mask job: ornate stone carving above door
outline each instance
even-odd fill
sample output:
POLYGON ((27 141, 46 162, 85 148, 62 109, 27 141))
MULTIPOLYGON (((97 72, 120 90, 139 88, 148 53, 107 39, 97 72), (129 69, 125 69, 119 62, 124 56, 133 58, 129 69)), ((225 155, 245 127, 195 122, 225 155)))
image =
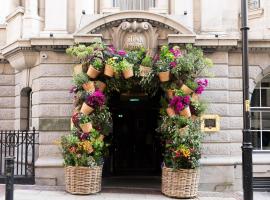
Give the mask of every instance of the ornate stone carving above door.
POLYGON ((113 44, 117 49, 127 48, 144 47, 155 52, 159 45, 168 44, 168 37, 171 35, 193 35, 192 31, 189 30, 179 23, 170 18, 165 16, 147 12, 139 11, 132 11, 130 12, 125 12, 115 13, 108 15, 102 17, 93 21, 89 21, 89 24, 80 29, 77 33, 77 35, 92 35, 97 34, 101 36, 103 40, 107 44, 113 44))

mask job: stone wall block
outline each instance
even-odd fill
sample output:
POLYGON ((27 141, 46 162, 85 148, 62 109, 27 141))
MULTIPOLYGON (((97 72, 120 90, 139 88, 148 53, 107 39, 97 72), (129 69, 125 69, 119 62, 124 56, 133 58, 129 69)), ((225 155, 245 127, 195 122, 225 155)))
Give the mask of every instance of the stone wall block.
POLYGON ((227 77, 229 73, 228 70, 228 65, 226 64, 213 64, 215 65, 211 68, 210 68, 209 72, 213 74, 215 78, 216 77, 227 77))
POLYGON ((15 82, 15 77, 12 75, 0 75, 0 85, 3 86, 14 86, 15 82))
POLYGON ((220 132, 215 132, 203 133, 205 134, 203 142, 204 141, 206 143, 219 143, 224 142, 222 143, 227 143, 231 141, 230 134, 228 131, 218 131, 220 132))
POLYGON ((7 109, 1 108, 0 111, 0 120, 11 119, 13 120, 15 116, 15 109, 7 109))
POLYGON ((72 81, 71 77, 44 77, 33 81, 33 86, 32 90, 34 91, 49 90, 64 90, 68 91, 71 87, 72 85, 72 81))
POLYGON ((66 135, 71 131, 64 131, 66 132, 61 131, 53 132, 55 131, 50 132, 44 131, 40 131, 39 134, 39 143, 44 145, 49 144, 58 144, 56 143, 60 142, 61 136, 66 135))
POLYGON ((1 120, 0 123, 0 130, 14 130, 14 120, 1 120))
POLYGON ((36 105, 32 107, 32 111, 33 117, 71 117, 73 108, 73 105, 71 104, 62 104, 54 105, 46 104, 42 104, 40 105, 36 105))
POLYGON ((202 99, 203 99, 210 103, 227 103, 228 101, 228 91, 212 91, 206 90, 202 95, 202 99))
POLYGON ((233 183, 234 177, 234 170, 233 166, 202 166, 201 169, 200 178, 200 182, 203 183, 216 183, 218 186, 218 183, 233 183))
POLYGON ((232 90, 242 90, 242 79, 229 79, 229 89, 232 90))
POLYGON ((226 104, 222 104, 224 103, 219 104, 211 103, 210 105, 209 103, 206 111, 207 114, 215 114, 223 116, 227 116, 229 112, 228 105, 226 104))
POLYGON ((203 155, 227 155, 227 156, 231 154, 230 147, 229 149, 230 144, 228 143, 203 143, 203 147, 202 152, 203 155))
POLYGON ((33 100, 34 104, 55 104, 53 103, 59 104, 63 103, 64 104, 72 104, 73 95, 68 92, 70 91, 39 91, 41 92, 37 92, 33 93, 33 100))
POLYGON ((228 62, 228 52, 217 52, 219 51, 212 53, 205 53, 205 56, 213 61, 213 63, 218 64, 227 64, 228 62))
POLYGON ((228 105, 229 109, 229 114, 230 116, 239 117, 243 116, 243 105, 241 104, 230 104, 228 105))
POLYGON ((41 51, 40 54, 41 56, 46 55, 47 57, 48 58, 43 58, 41 57, 41 64, 45 63, 54 64, 68 64, 66 63, 70 64, 73 64, 74 62, 73 58, 70 56, 68 56, 65 52, 61 52, 45 51, 41 51))
POLYGON ((42 131, 69 131, 70 129, 70 118, 41 118, 43 119, 39 119, 39 130, 42 131))
POLYGON ((243 99, 241 98, 243 98, 242 93, 242 91, 229 91, 229 102, 232 103, 242 103, 243 99))
POLYGON ((228 79, 226 78, 208 78, 209 82, 209 84, 207 88, 207 89, 212 90, 216 89, 217 91, 218 89, 227 90, 228 88, 228 79))
POLYGON ((0 97, 14 97, 15 95, 15 90, 14 86, 0 86, 0 97))
POLYGON ((49 156, 54 157, 60 157, 61 155, 61 151, 58 145, 47 145, 49 144, 44 145, 40 144, 39 147, 39 157, 49 156))
POLYGON ((3 75, 13 75, 15 70, 9 65, 11 64, 5 63, 0 63, 0 74, 3 75))
POLYGON ((14 108, 15 103, 15 99, 12 97, 1 97, 0 100, 0 108, 14 108))

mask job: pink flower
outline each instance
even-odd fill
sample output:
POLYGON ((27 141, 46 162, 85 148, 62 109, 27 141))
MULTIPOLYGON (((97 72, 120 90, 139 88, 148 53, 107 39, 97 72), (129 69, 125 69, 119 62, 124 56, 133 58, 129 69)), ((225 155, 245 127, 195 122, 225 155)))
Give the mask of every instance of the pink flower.
POLYGON ((177 63, 174 61, 172 62, 170 62, 170 67, 172 68, 176 67, 177 63))
POLYGON ((176 96, 172 98, 169 104, 170 107, 174 108, 175 112, 178 114, 188 105, 190 104, 190 97, 188 96, 183 97, 181 96, 176 96))
POLYGON ((96 91, 91 94, 92 95, 87 96, 86 101, 86 102, 89 106, 94 107, 94 108, 103 106, 105 103, 105 97, 103 93, 101 91, 97 90, 96 91))
POLYGON ((197 81, 198 86, 196 90, 195 91, 196 94, 202 94, 202 93, 208 85, 208 80, 206 79, 201 79, 197 81))
POLYGON ((178 49, 170 49, 170 52, 173 53, 173 54, 176 58, 182 55, 182 52, 178 49))
POLYGON ((125 50, 119 50, 118 52, 118 56, 119 55, 123 57, 127 54, 126 53, 125 50))
POLYGON ((116 52, 116 50, 114 46, 113 45, 109 45, 108 47, 108 51, 112 54, 115 54, 116 52))

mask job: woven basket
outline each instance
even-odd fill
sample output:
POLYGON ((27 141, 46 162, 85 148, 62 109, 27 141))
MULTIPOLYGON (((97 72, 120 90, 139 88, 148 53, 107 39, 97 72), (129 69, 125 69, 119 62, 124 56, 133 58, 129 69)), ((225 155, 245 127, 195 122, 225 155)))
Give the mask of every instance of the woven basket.
POLYGON ((163 167, 162 172, 162 193, 167 196, 171 197, 180 198, 191 198, 196 197, 198 192, 199 176, 199 170, 197 169, 183 169, 177 170, 170 168, 163 167))
POLYGON ((69 166, 65 167, 65 175, 66 191, 72 194, 92 194, 97 193, 101 191, 102 170, 102 166, 92 167, 94 168, 84 167, 80 167, 69 166))

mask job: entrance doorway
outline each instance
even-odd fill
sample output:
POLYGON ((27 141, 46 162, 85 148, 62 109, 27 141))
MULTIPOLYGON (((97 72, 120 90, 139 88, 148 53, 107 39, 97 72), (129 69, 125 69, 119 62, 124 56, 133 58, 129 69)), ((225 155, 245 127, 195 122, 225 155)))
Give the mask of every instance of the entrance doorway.
POLYGON ((158 125, 158 120, 160 104, 160 95, 151 98, 141 93, 133 94, 118 94, 113 96, 110 101, 110 109, 112 113, 113 123, 112 144, 110 148, 110 175, 115 176, 160 176, 161 172, 160 166, 162 161, 161 152, 161 143, 158 135, 155 130, 158 125))

